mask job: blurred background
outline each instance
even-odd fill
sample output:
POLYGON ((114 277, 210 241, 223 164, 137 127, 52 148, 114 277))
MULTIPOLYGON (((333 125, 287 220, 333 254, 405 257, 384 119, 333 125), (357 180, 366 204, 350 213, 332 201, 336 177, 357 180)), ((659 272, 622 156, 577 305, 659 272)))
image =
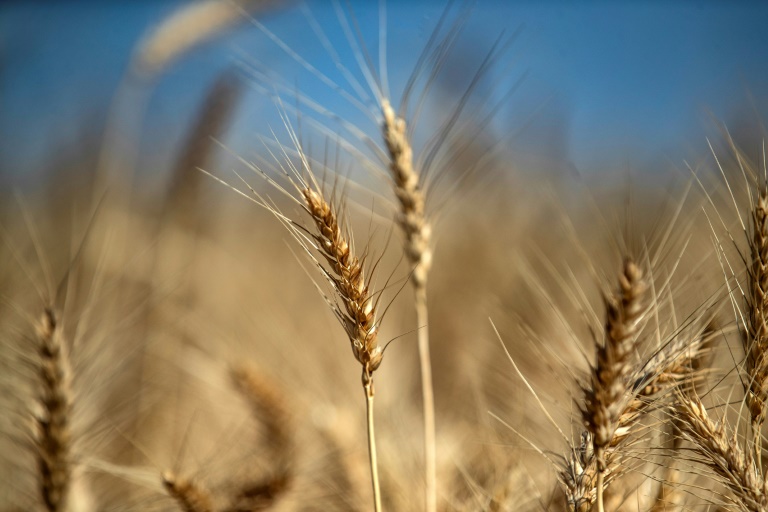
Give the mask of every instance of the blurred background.
MULTIPOLYGON (((681 1, 677 2, 505 2, 488 0, 474 3, 452 60, 454 68, 441 75, 441 88, 462 88, 461 60, 479 61, 499 34, 522 30, 495 73, 526 79, 495 119, 497 130, 508 131, 529 124, 519 138, 520 151, 553 154, 581 171, 628 165, 651 170, 667 161, 677 163, 701 146, 708 115, 732 124, 741 119, 761 120, 766 108, 768 34, 761 28, 768 11, 764 2, 681 1)), ((213 82, 229 69, 238 80, 244 78, 243 63, 254 59, 296 88, 311 82, 286 55, 242 14, 213 29, 197 28, 198 43, 140 77, 142 99, 126 110, 139 120, 108 119, 118 97, 132 94, 119 86, 132 81, 142 42, 146 43, 164 20, 185 2, 8 2, 0 6, 2 76, 0 91, 0 150, 3 155, 3 183, 35 181, 48 165, 51 153, 64 153, 82 140, 102 138, 108 120, 116 124, 134 122, 130 129, 140 131, 138 169, 155 176, 164 169, 213 82)), ((254 16, 319 69, 337 79, 333 65, 302 11, 309 9, 344 58, 352 59, 332 2, 253 1, 231 3, 254 16)), ((444 7, 442 2, 386 2, 390 86, 396 98, 444 7)), ((254 144, 254 132, 262 133, 266 124, 275 120, 274 107, 262 92, 246 86, 227 124, 227 135, 220 134, 236 152, 254 144)), ((354 2, 350 4, 369 45, 376 47, 380 7, 378 2, 354 2)), ((315 78, 312 96, 321 104, 345 114, 339 95, 325 88, 318 90, 315 78)), ((486 89, 502 90, 498 82, 486 89)))

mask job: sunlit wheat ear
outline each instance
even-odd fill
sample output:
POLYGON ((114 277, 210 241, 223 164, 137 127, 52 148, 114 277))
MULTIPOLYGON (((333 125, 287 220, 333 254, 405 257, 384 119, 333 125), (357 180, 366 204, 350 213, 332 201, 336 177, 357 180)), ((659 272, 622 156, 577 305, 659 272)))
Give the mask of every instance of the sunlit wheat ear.
POLYGON ((317 248, 329 263, 331 270, 324 272, 332 283, 343 308, 337 306, 335 311, 349 338, 355 357, 363 367, 362 380, 366 398, 369 448, 375 511, 380 511, 381 507, 373 417, 373 404, 374 392, 372 375, 382 362, 383 352, 377 341, 376 305, 365 279, 362 261, 351 252, 351 243, 341 228, 336 210, 323 196, 320 191, 307 186, 301 190, 306 210, 314 221, 318 233, 313 235, 317 248))
POLYGON ((639 325, 645 309, 644 298, 647 286, 644 279, 642 269, 630 259, 626 259, 619 280, 619 291, 615 296, 606 298, 606 319, 603 345, 597 345, 597 363, 591 372, 590 383, 584 390, 585 403, 582 409, 582 416, 592 437, 595 458, 598 466, 597 483, 597 503, 599 512, 603 511, 602 492, 607 465, 605 457, 606 451, 613 439, 628 399, 628 380, 631 374, 632 364, 631 358, 635 350, 639 325))
POLYGON ((340 226, 336 210, 323 196, 319 191, 307 187, 301 190, 306 209, 313 220, 318 232, 313 235, 317 248, 329 263, 332 270, 325 273, 331 280, 335 290, 344 307, 337 310, 337 314, 350 340, 354 356, 363 367, 363 382, 369 380, 382 361, 383 353, 377 341, 376 305, 366 281, 362 262, 351 251, 350 242, 340 226))
POLYGON ((313 261, 333 290, 334 298, 324 297, 347 334, 355 359, 362 365, 362 381, 366 402, 369 458, 375 511, 381 511, 381 497, 379 484, 373 410, 374 396, 373 375, 382 363, 383 350, 378 343, 378 327, 377 308, 381 295, 370 290, 364 264, 368 251, 364 251, 362 256, 355 254, 350 230, 342 228, 344 215, 340 208, 326 198, 322 188, 312 172, 308 159, 304 153, 297 135, 283 115, 283 120, 301 161, 300 168, 295 166, 288 157, 287 148, 282 149, 285 162, 278 164, 298 195, 292 194, 258 169, 254 169, 281 192, 287 194, 302 207, 312 220, 314 228, 307 227, 289 218, 251 189, 256 196, 256 202, 269 210, 282 222, 313 261))
POLYGON ((758 512, 765 512, 768 508, 767 486, 765 480, 759 474, 751 450, 742 451, 736 432, 728 433, 724 421, 713 421, 699 398, 695 396, 688 396, 678 393, 677 410, 682 432, 686 439, 692 443, 703 464, 709 467, 732 492, 740 509, 758 512))
POLYGON ((185 512, 214 512, 213 501, 211 496, 208 491, 195 482, 189 479, 178 478, 172 471, 165 471, 162 476, 162 482, 164 487, 170 496, 174 499, 181 510, 185 512))
POLYGON ((67 510, 72 468, 71 453, 71 433, 70 428, 72 401, 70 386, 71 380, 71 372, 67 349, 57 317, 53 309, 46 308, 37 326, 36 336, 39 385, 37 399, 39 403, 39 410, 35 418, 35 430, 33 437, 36 453, 39 476, 40 494, 46 509, 53 512, 67 510))

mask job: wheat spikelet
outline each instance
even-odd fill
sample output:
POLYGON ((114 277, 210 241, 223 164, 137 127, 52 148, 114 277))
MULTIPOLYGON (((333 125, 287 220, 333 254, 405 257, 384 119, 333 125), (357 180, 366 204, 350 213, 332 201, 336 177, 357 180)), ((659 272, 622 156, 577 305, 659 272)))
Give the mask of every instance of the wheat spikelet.
MULTIPOLYGON (((649 380, 637 396, 648 398, 661 396, 665 397, 671 389, 675 389, 689 396, 696 393, 697 387, 704 378, 708 359, 711 354, 710 346, 717 333, 715 321, 710 321, 699 336, 694 337, 690 342, 683 336, 677 336, 670 345, 660 352, 644 370, 650 366, 657 368, 653 373, 658 376, 658 383, 649 380)), ((682 437, 677 434, 681 431, 680 418, 672 417, 667 420, 671 425, 667 428, 668 442, 668 453, 664 475, 659 487, 651 512, 669 512, 680 509, 683 505, 684 494, 678 490, 681 475, 678 460, 682 446, 682 437)), ((646 382, 644 378, 640 382, 646 382)))
POLYGON ((181 510, 185 512, 214 512, 213 501, 208 491, 189 479, 178 478, 172 471, 167 471, 162 474, 162 482, 169 495, 176 501, 181 510))
POLYGON ((46 308, 37 326, 37 353, 39 360, 40 393, 38 397, 41 409, 35 420, 36 430, 33 437, 36 451, 40 483, 40 492, 45 507, 52 512, 66 510, 71 477, 72 465, 70 458, 71 443, 70 422, 72 401, 70 387, 71 376, 68 355, 56 315, 51 308, 46 308))
POLYGON ((564 487, 567 506, 572 512, 589 512, 596 498, 595 494, 597 473, 597 466, 594 454, 592 437, 589 432, 583 431, 581 437, 581 443, 578 447, 574 447, 564 460, 563 465, 558 474, 558 478, 564 487))

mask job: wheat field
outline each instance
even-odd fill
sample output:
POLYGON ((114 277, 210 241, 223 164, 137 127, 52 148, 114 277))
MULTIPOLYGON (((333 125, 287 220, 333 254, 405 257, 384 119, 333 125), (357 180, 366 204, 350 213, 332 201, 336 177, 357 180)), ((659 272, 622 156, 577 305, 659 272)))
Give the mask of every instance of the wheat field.
POLYGON ((514 67, 519 31, 512 30, 463 56, 461 34, 473 16, 470 4, 449 5, 433 19, 406 75, 387 52, 385 13, 396 20, 397 8, 379 9, 378 33, 363 32, 351 6, 335 4, 336 27, 322 26, 307 7, 255 1, 206 1, 177 7, 138 41, 102 128, 47 156, 45 177, 33 186, 3 186, 0 203, 0 511, 412 511, 768 511, 765 418, 768 407, 768 169, 762 131, 742 140, 718 120, 696 156, 645 176, 631 170, 571 174, 549 160, 550 152, 518 154, 527 119, 501 129, 495 117, 514 97, 526 72, 514 67), (207 90, 168 165, 142 170, 142 117, 151 111, 153 87, 184 56, 241 24, 258 34, 285 66, 273 71, 252 55, 236 54, 234 69, 221 74, 207 90), (315 61, 259 21, 282 9, 302 11, 326 61, 315 61), (237 114, 256 96, 267 106, 254 115, 260 128, 245 149, 226 137, 237 114), (456 65, 470 66, 459 80, 449 73, 456 65), (342 46, 327 34, 343 34, 342 46))

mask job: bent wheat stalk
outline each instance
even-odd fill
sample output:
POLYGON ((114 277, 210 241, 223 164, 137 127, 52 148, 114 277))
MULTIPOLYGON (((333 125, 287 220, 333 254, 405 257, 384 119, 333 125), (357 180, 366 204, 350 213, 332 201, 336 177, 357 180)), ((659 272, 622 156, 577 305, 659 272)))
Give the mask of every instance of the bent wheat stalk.
POLYGON ((432 261, 431 238, 431 227, 425 215, 425 201, 424 194, 413 166, 413 150, 407 137, 405 120, 397 115, 388 100, 382 99, 382 112, 384 117, 383 136, 390 158, 390 166, 395 192, 400 205, 400 211, 397 218, 405 237, 406 255, 413 270, 411 277, 415 295, 415 306, 418 329, 418 342, 423 402, 426 485, 425 506, 427 512, 435 512, 437 501, 435 412, 428 327, 427 280, 432 261))

